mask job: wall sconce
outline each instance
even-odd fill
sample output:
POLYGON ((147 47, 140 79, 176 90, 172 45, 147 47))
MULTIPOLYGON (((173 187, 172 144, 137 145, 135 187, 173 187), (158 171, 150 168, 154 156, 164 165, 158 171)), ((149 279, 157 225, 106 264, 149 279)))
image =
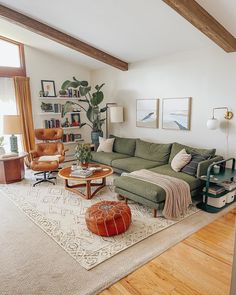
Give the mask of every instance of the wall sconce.
POLYGON ((215 118, 215 110, 220 110, 218 109, 226 110, 226 112, 224 114, 224 118, 227 120, 231 120, 233 117, 233 112, 229 111, 228 108, 229 107, 216 107, 218 108, 213 108, 212 114, 212 118, 210 119, 208 119, 207 124, 207 128, 211 130, 214 130, 218 128, 220 123, 218 119, 215 118))

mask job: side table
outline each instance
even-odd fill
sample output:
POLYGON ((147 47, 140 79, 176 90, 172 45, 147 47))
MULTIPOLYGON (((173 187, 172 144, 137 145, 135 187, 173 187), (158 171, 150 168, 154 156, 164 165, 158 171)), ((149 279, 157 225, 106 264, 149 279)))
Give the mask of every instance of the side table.
POLYGON ((24 162, 24 158, 29 154, 25 152, 21 152, 23 153, 19 153, 19 155, 15 157, 5 158, 0 159, 0 183, 3 184, 7 184, 20 181, 24 178, 25 173, 24 162))

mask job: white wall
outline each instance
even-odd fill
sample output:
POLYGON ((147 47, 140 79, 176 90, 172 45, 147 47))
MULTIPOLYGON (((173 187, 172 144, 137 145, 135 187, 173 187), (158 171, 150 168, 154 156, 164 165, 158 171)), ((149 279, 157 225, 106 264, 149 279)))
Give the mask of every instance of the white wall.
MULTIPOLYGON (((42 121, 47 118, 38 115, 41 111, 40 107, 41 103, 39 99, 39 92, 41 89, 41 80, 54 80, 56 88, 57 94, 63 82, 68 79, 70 80, 74 76, 80 79, 86 80, 90 82, 90 71, 86 68, 77 64, 70 63, 66 59, 64 60, 55 56, 47 54, 47 53, 25 45, 25 53, 27 76, 31 77, 30 78, 30 83, 32 98, 33 116, 34 120, 35 128, 39 128, 44 127, 42 121)), ((86 141, 90 141, 90 136, 91 128, 84 126, 80 131, 83 137, 86 141)), ((81 116, 81 121, 83 121, 83 113, 81 116)), ((49 120, 52 117, 48 117, 49 120)))
MULTIPOLYGON (((114 125, 112 127, 115 134, 128 137, 139 137, 146 140, 161 142, 173 142, 175 141, 199 147, 213 147, 217 148, 217 153, 227 156, 236 156, 236 53, 228 54, 217 48, 198 51, 185 52, 144 62, 141 62, 130 65, 129 71, 125 72, 110 68, 110 69, 97 70, 92 73, 92 80, 94 84, 105 82, 104 91, 108 102, 114 101, 125 107, 125 123, 114 125), (174 131, 161 129, 161 117, 159 129, 152 129, 136 127, 136 99, 186 97, 192 96, 192 110, 191 131, 174 131), (227 155, 226 146, 226 129, 222 128, 220 130, 212 131, 206 129, 206 121, 211 115, 212 107, 227 106, 235 112, 235 117, 230 121, 229 140, 229 151, 227 155)), ((216 117, 223 119, 223 111, 218 111, 216 117)), ((160 102, 160 117, 162 104, 160 102)))

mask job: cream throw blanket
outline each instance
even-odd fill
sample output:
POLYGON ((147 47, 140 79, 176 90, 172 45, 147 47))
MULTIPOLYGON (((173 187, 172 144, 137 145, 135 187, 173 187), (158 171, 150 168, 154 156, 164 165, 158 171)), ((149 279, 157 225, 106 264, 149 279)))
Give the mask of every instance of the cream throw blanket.
POLYGON ((192 202, 189 184, 183 180, 172 177, 165 175, 160 174, 144 169, 140 169, 142 170, 134 171, 126 176, 145 181, 159 186, 165 190, 166 194, 166 198, 164 207, 163 212, 164 217, 168 219, 178 219, 186 214, 189 206, 192 202))

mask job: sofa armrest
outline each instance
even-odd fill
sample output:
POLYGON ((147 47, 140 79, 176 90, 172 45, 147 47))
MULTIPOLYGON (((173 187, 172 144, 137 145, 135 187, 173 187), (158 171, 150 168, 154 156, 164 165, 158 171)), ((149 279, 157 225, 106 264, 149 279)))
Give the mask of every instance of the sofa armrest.
POLYGON ((223 157, 221 156, 214 156, 216 157, 207 160, 201 161, 198 165, 196 177, 199 178, 203 175, 206 175, 207 174, 207 170, 209 166, 215 162, 217 162, 223 160, 223 157))

